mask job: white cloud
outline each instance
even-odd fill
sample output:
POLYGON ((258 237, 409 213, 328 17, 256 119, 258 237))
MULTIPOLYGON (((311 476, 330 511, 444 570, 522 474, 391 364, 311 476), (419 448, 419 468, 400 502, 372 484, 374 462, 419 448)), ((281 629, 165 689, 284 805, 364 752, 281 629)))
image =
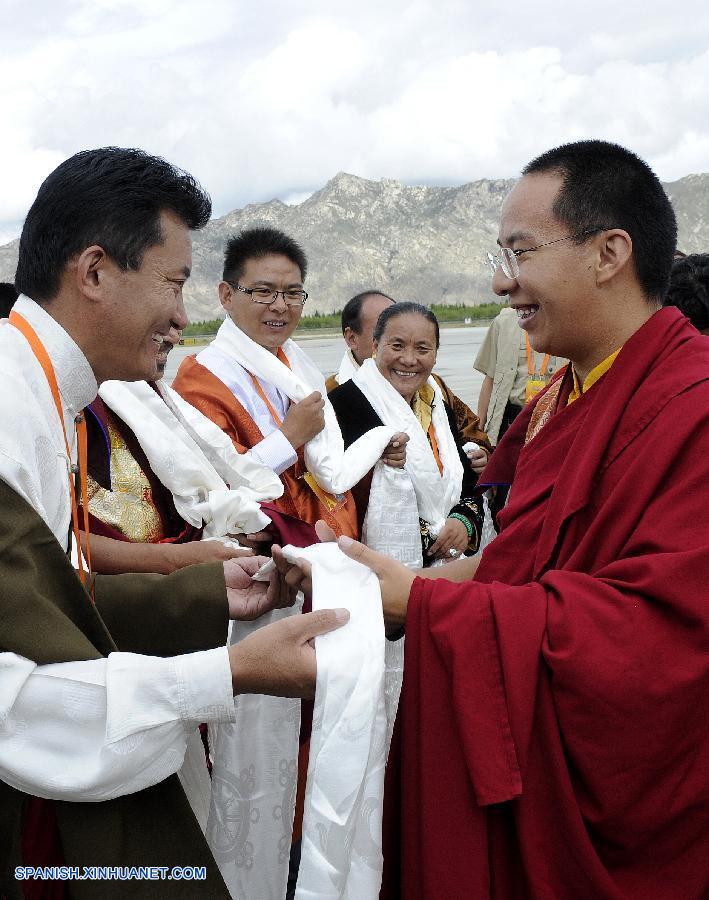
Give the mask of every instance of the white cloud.
POLYGON ((598 0, 591 16, 587 4, 541 1, 525 9, 486 2, 363 0, 356 6, 313 0, 286 5, 285 0, 264 0, 258 4, 215 0, 71 0, 63 3, 3 1, 0 25, 0 104, 5 139, 1 147, 0 236, 13 236, 43 177, 62 159, 79 149, 107 144, 136 145, 161 154, 193 172, 212 193, 217 214, 259 199, 305 197, 341 169, 370 178, 388 177, 410 182, 445 184, 514 175, 529 158, 556 143, 592 135, 617 140, 646 157, 665 180, 708 169, 709 121, 709 15, 697 0, 682 5, 681 15, 659 0, 645 2, 642 17, 630 5, 598 0))

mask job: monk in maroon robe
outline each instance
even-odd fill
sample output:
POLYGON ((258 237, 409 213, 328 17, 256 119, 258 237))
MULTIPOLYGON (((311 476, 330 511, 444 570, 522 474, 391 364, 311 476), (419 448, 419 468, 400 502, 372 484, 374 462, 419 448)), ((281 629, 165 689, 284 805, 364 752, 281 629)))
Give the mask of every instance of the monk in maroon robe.
POLYGON ((402 781, 401 858, 387 859, 386 896, 437 900, 543 898, 558 900, 698 900, 709 895, 709 587, 709 344, 676 309, 659 309, 671 264, 675 238, 674 214, 658 180, 639 158, 616 146, 592 140, 555 149, 531 163, 503 206, 493 288, 509 297, 535 349, 567 357, 572 365, 522 412, 494 453, 480 482, 512 485, 509 503, 500 516, 501 532, 478 561, 464 560, 416 576, 359 544, 340 539, 342 550, 373 568, 380 580, 386 621, 406 627, 406 655, 400 716, 402 781))

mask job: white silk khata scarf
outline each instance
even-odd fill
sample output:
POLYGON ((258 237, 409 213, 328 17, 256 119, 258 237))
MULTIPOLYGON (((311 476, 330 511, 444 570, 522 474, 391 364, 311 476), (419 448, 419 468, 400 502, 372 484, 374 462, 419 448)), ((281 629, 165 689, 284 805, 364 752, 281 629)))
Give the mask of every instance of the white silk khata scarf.
MULTIPOLYGON (((331 633, 316 637, 317 679, 305 800, 300 864, 296 900, 378 900, 382 871, 382 845, 381 832, 386 736, 384 693, 384 628, 378 580, 369 569, 343 555, 335 543, 324 543, 305 548, 284 547, 287 558, 307 558, 312 564, 312 610, 342 606, 350 611, 350 622, 331 633)), ((285 894, 295 795, 299 702, 273 698, 254 698, 282 704, 281 715, 272 717, 276 732, 262 726, 245 737, 243 751, 249 756, 215 772, 215 789, 230 799, 220 804, 222 831, 231 841, 213 850, 232 895, 240 900, 282 900, 285 894), (283 751, 287 732, 291 754, 287 757, 283 751)), ((258 577, 266 579, 274 564, 268 563, 258 577)), ((280 617, 301 611, 277 610, 280 617)))
MULTIPOLYGON (((441 474, 426 434, 409 404, 380 373, 373 359, 367 359, 351 379, 363 393, 383 423, 391 427, 395 432, 402 431, 408 435, 405 470, 409 475, 416 494, 419 516, 429 523, 432 533, 438 533, 452 507, 460 500, 463 476, 463 469, 455 440, 450 428, 440 387, 434 378, 429 377, 428 383, 434 390, 432 422, 443 470, 441 474)), ((373 480, 372 489, 377 490, 373 480)))
POLYGON ((264 528, 271 520, 260 510, 259 503, 281 497, 284 486, 272 470, 237 452, 229 438, 213 423, 161 381, 157 385, 160 395, 146 382, 107 381, 100 387, 99 394, 104 403, 130 427, 141 446, 156 477, 172 494, 177 511, 184 520, 195 527, 204 526, 204 539, 216 538, 231 534, 256 532, 264 528))
MULTIPOLYGON (((222 538, 230 534, 255 532, 265 527, 271 520, 260 511, 259 502, 281 497, 283 485, 273 471, 236 451, 230 439, 213 423, 162 382, 158 383, 159 394, 146 382, 107 381, 101 387, 99 393, 103 402, 131 428, 157 478, 171 493, 179 515, 196 528, 204 525, 203 539, 222 538)), ((206 832, 214 788, 205 764, 204 749, 199 732, 195 729, 189 733, 183 765, 177 774, 202 830, 206 832)), ((209 727, 210 745, 216 756, 217 748, 222 748, 222 754, 230 755, 229 739, 234 728, 243 728, 244 702, 240 705, 236 702, 236 723, 221 733, 218 726, 209 727)), ((208 837, 214 852, 227 839, 229 822, 222 822, 219 827, 213 827, 208 837)), ((262 719, 265 726, 273 726, 266 707, 262 719)), ((235 638, 246 633, 245 623, 240 623, 235 638)))
MULTIPOLYGON (((438 534, 450 510, 459 501, 462 488, 463 470, 455 441, 451 432, 440 387, 432 377, 427 381, 434 390, 432 422, 443 470, 441 475, 426 433, 410 406, 380 373, 373 359, 367 359, 352 377, 383 422, 408 434, 405 469, 394 469, 381 463, 376 465, 373 473, 366 516, 363 527, 362 541, 369 547, 413 569, 423 566, 419 517, 427 521, 431 532, 438 534)), ((405 641, 403 637, 399 640, 386 642, 385 698, 387 719, 387 751, 390 744, 397 712, 403 676, 405 641)))
POLYGON ((290 368, 275 355, 257 344, 227 318, 218 330, 213 346, 240 365, 258 379, 273 385, 296 403, 317 390, 325 400, 325 425, 322 431, 305 444, 304 453, 307 469, 314 476, 321 488, 332 494, 343 494, 360 481, 380 457, 396 430, 383 425, 366 433, 345 451, 341 433, 333 408, 327 397, 324 378, 317 368, 293 340, 286 341, 281 348, 288 361, 290 368))
POLYGON ((359 365, 354 358, 350 349, 348 348, 342 358, 336 377, 337 385, 342 385, 352 378, 355 373, 359 368, 359 365))

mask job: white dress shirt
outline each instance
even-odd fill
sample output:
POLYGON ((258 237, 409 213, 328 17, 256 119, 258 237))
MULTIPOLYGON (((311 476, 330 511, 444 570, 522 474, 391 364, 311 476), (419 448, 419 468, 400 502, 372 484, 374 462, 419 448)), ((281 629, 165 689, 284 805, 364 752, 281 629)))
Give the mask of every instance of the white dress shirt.
MULTIPOLYGON (((171 658, 158 658, 115 651, 107 659, 40 665, 10 652, 0 653, 0 779, 26 793, 50 799, 97 801, 132 793, 162 781, 181 767, 188 735, 198 722, 229 722, 234 720, 231 674, 226 646, 171 658)), ((0 320, 0 414, 3 424, 0 442, 0 477, 37 510, 66 551, 71 516, 67 457, 61 428, 47 379, 23 335, 6 320, 0 320)), ((68 333, 39 305, 22 295, 13 308, 27 319, 46 348, 55 369, 72 456, 75 456, 74 416, 97 394, 97 383, 86 358, 68 333)), ((2 619, 0 606, 0 646, 2 642, 2 619)))
MULTIPOLYGON (((247 451, 247 455, 276 472, 279 475, 297 462, 297 453, 280 429, 264 401, 255 390, 250 376, 245 368, 213 346, 209 346, 196 355, 196 361, 206 368, 228 388, 250 416, 264 436, 263 440, 247 451)), ((269 383, 260 381, 260 385, 266 396, 281 420, 285 418, 290 402, 288 396, 269 383)))

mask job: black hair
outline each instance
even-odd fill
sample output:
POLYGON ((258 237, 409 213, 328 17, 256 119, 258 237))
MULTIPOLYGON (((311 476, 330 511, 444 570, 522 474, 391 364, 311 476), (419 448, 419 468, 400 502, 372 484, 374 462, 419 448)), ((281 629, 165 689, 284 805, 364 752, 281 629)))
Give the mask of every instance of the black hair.
POLYGON ((238 281, 243 274, 245 266, 249 259, 261 258, 272 254, 285 256, 299 268, 303 282, 307 273, 307 260, 304 250, 295 240, 280 230, 270 227, 254 227, 240 231, 227 242, 224 259, 223 280, 230 282, 238 281))
POLYGON ((21 235, 15 284, 18 290, 40 302, 46 302, 58 293, 62 272, 71 257, 92 245, 99 245, 122 270, 139 270, 145 250, 162 242, 160 213, 170 211, 180 218, 189 229, 199 229, 208 223, 211 213, 211 199, 193 177, 159 157, 152 156, 141 150, 108 147, 79 152, 61 164, 45 179, 27 215, 21 235))
POLYGON ((669 287, 663 302, 665 306, 676 306, 699 331, 709 329, 709 253, 695 254, 676 259, 672 267, 669 287))
MULTIPOLYGON (((666 292, 677 238, 676 218, 670 202, 658 178, 645 162, 628 150, 616 144, 598 140, 586 140, 563 145, 548 151, 531 161, 523 170, 523 175, 554 173, 563 177, 553 208, 554 216, 575 235, 588 230, 620 228, 626 231, 632 240, 634 265, 640 285, 648 299, 660 300, 666 292)), ((579 243, 589 239, 589 234, 575 240, 579 243)))
POLYGON ((9 314, 18 296, 18 293, 13 284, 5 282, 0 282, 0 318, 6 318, 9 314))
POLYGON ((341 324, 343 336, 348 327, 357 334, 361 334, 362 330, 361 313, 364 300, 370 296, 380 296, 395 303, 394 299, 380 290, 369 290, 357 294, 346 303, 341 314, 341 324))
POLYGON ((438 320, 433 312, 427 307, 421 304, 410 301, 405 301, 396 303, 382 311, 378 318, 373 334, 373 339, 379 343, 389 321, 398 316, 408 314, 416 314, 421 316, 434 325, 436 342, 436 348, 440 347, 440 333, 438 320))

